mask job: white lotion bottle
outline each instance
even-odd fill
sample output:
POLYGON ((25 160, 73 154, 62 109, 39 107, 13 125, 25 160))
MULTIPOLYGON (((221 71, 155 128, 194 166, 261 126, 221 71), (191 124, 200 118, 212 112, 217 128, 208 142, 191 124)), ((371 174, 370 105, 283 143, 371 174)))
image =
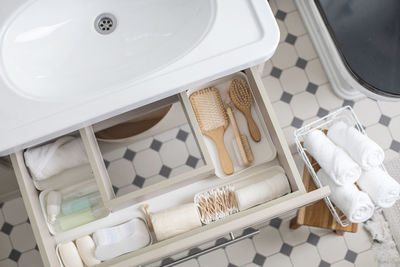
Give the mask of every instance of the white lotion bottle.
POLYGON ((47 208, 47 214, 49 223, 53 224, 55 222, 56 218, 60 212, 61 202, 62 196, 60 192, 56 191, 50 191, 47 195, 47 199, 46 204, 47 202, 46 210, 47 208))

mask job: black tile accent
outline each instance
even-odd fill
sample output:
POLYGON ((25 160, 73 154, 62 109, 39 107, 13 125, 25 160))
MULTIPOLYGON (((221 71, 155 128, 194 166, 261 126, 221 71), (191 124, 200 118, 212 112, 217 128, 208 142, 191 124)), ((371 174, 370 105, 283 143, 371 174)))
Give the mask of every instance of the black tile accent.
POLYGON ((12 225, 6 222, 5 222, 2 227, 1 230, 1 232, 6 233, 4 234, 10 235, 11 231, 12 231, 13 227, 12 225))
POLYGON ((195 168, 199 160, 199 159, 193 156, 189 155, 189 156, 185 164, 193 168, 195 168))
POLYGON ((215 245, 220 245, 228 241, 228 239, 224 237, 220 237, 222 238, 218 238, 216 241, 215 245))
POLYGON ((117 187, 113 185, 112 188, 113 188, 114 194, 118 194, 117 193, 119 189, 118 187, 117 189, 117 187))
POLYGON ((299 68, 304 69, 305 69, 306 65, 307 65, 307 61, 302 58, 298 58, 298 59, 295 65, 299 68))
POLYGON ((331 265, 331 264, 323 260, 322 259, 318 267, 330 267, 331 265))
POLYGON ((30 224, 30 219, 28 218, 26 222, 26 223, 30 224))
POLYGON ((285 243, 284 243, 281 248, 280 250, 280 254, 281 253, 287 256, 291 256, 290 255, 293 249, 293 247, 285 243))
POLYGON ((309 82, 306 88, 306 91, 312 94, 315 94, 318 88, 318 86, 316 84, 309 82))
POLYGON ((8 257, 8 258, 16 262, 18 262, 19 259, 21 255, 21 252, 18 251, 14 249, 13 248, 8 257))
POLYGON ((188 255, 193 255, 203 250, 199 249, 201 248, 196 247, 195 248, 191 248, 189 251, 188 255))
POLYGON ((294 117, 291 123, 291 127, 292 126, 296 128, 300 128, 302 126, 303 122, 304 121, 296 117, 294 117))
POLYGON ((273 218, 269 223, 269 225, 277 229, 279 229, 280 226, 282 222, 282 219, 278 217, 277 218, 273 218))
POLYGON ((39 251, 38 245, 36 245, 34 249, 38 251, 39 251))
POLYGON ((4 203, 3 201, 1 204, 0 202, 0 209, 3 207, 4 203))
POLYGON ((238 267, 238 266, 231 263, 229 263, 227 267, 238 267))
POLYGON ((242 233, 242 235, 245 235, 253 233, 257 231, 257 230, 251 227, 244 229, 242 233))
MULTIPOLYGON (((109 167, 110 163, 109 161, 105 160, 104 161, 104 162, 106 169, 109 167)), ((125 151, 125 153, 126 153, 126 152, 125 151)))
POLYGON ((282 73, 282 70, 278 68, 274 67, 273 67, 270 73, 270 75, 278 79, 279 79, 282 73))
POLYGON ((284 12, 280 10, 278 10, 275 16, 277 20, 278 19, 284 21, 286 17, 287 14, 284 12))
POLYGON ((344 100, 343 105, 341 106, 345 107, 343 106, 348 106, 353 107, 355 103, 354 101, 350 100, 344 100))
POLYGON ((160 170, 159 174, 164 177, 167 178, 169 178, 170 175, 172 170, 171 168, 165 165, 163 165, 160 170))
POLYGON ((144 184, 145 180, 145 178, 141 176, 137 175, 136 175, 132 183, 133 184, 139 187, 140 188, 142 188, 144 184))
POLYGON ((292 99, 293 95, 284 91, 281 96, 280 100, 283 102, 290 104, 290 103, 292 99))
POLYGON ((180 140, 184 142, 186 141, 189 134, 190 133, 188 133, 185 131, 180 129, 177 134, 176 139, 180 140))
POLYGON ((285 39, 285 43, 286 42, 290 44, 294 45, 297 39, 297 38, 296 36, 289 33, 286 37, 285 39))
POLYGON ((355 251, 349 250, 348 250, 346 254, 344 259, 352 263, 354 263, 357 257, 357 253, 353 252, 355 251))
POLYGON ((390 124, 391 118, 385 115, 381 115, 380 120, 379 118, 379 123, 385 126, 388 126, 390 124))
POLYGON ((255 257, 253 259, 253 263, 259 266, 263 266, 266 260, 266 257, 258 253, 256 253, 255 257))
POLYGON ((321 238, 317 235, 313 233, 310 233, 306 242, 315 246, 317 245, 320 239, 321 238))
POLYGON ((317 111, 317 115, 320 119, 321 118, 329 114, 329 111, 323 108, 319 108, 318 113, 317 111))
POLYGON ((396 152, 400 152, 400 142, 399 142, 395 140, 393 140, 390 146, 390 150, 391 149, 396 152))
POLYGON ((130 161, 132 161, 134 158, 136 154, 137 153, 129 149, 127 149, 124 154, 123 157, 124 158, 130 161))
POLYGON ((155 139, 154 139, 151 144, 150 147, 152 149, 158 152, 160 150, 162 143, 159 141, 155 139))
POLYGON ((163 266, 171 263, 174 262, 174 261, 175 260, 170 257, 163 259, 161 263, 161 266, 163 266))

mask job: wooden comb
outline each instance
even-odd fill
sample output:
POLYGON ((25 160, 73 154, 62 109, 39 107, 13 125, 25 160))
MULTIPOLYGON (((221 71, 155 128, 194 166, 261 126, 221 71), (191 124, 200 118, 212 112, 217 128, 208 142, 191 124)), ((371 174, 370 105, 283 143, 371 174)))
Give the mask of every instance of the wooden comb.
POLYGON ((236 108, 242 112, 246 119, 249 131, 252 138, 255 142, 259 142, 261 140, 261 136, 260 131, 251 114, 252 96, 250 90, 246 82, 242 79, 233 79, 230 85, 229 92, 230 97, 236 108))
POLYGON ((196 116, 198 123, 203 134, 212 139, 216 145, 218 151, 221 167, 224 173, 228 175, 234 172, 233 164, 224 144, 224 133, 229 123, 219 92, 216 88, 206 88, 193 93, 189 98, 196 116))

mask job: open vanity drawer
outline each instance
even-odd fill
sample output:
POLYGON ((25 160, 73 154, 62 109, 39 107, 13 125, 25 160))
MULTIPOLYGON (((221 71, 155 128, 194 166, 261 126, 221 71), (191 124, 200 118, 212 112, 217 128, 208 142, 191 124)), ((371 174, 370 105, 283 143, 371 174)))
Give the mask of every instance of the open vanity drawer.
MULTIPOLYGON (((195 122, 189 102, 181 97, 186 93, 182 93, 180 100, 184 107, 201 152, 204 165, 188 175, 178 176, 177 182, 160 183, 125 195, 117 198, 112 190, 104 161, 94 134, 98 125, 82 129, 81 134, 88 152, 91 164, 105 203, 112 211, 109 216, 78 228, 52 236, 47 229, 38 198, 38 193, 25 166, 22 152, 12 155, 13 164, 24 201, 45 266, 61 266, 56 254, 56 244, 75 239, 83 235, 90 234, 99 229, 118 224, 134 217, 143 217, 140 207, 145 203, 150 205, 156 211, 193 201, 194 195, 208 188, 222 184, 236 177, 219 178, 212 174, 213 167, 206 148, 203 143, 199 129, 195 122)), ((306 193, 304 186, 276 117, 256 68, 245 69, 246 75, 261 116, 263 125, 268 132, 276 151, 277 158, 268 163, 264 163, 265 167, 279 166, 284 170, 290 185, 291 193, 252 208, 237 213, 215 222, 178 235, 160 242, 156 242, 149 246, 102 263, 98 266, 134 266, 149 263, 217 238, 230 232, 263 222, 300 207, 321 199, 329 194, 329 188, 325 187, 306 193)), ((242 171, 239 175, 242 179, 264 165, 262 165, 242 171)))

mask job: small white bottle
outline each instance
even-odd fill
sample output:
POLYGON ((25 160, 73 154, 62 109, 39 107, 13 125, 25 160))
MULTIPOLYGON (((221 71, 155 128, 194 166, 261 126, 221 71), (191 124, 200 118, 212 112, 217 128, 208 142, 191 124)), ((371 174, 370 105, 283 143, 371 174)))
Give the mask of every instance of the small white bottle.
POLYGON ((47 215, 49 223, 53 224, 55 222, 56 218, 60 212, 61 201, 62 197, 61 193, 57 191, 50 191, 47 195, 47 201, 46 199, 47 205, 46 209, 47 211, 47 215))

